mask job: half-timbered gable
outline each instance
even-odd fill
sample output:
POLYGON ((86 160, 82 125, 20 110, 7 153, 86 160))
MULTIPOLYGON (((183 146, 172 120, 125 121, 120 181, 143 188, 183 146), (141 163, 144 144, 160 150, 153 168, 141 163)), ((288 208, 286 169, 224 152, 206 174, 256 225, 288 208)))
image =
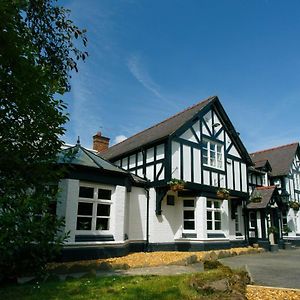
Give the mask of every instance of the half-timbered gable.
POLYGON ((248 193, 248 182, 247 168, 251 161, 236 132, 220 104, 217 99, 209 104, 199 112, 181 128, 171 135, 171 176, 177 178, 183 179, 184 181, 216 188, 226 188, 233 192, 244 193, 248 193))

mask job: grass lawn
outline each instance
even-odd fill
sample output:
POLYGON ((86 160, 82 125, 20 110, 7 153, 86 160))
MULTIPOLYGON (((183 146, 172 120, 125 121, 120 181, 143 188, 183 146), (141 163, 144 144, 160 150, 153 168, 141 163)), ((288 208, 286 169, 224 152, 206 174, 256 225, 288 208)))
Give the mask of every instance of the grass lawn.
MULTIPOLYGON (((164 299, 232 299, 232 292, 228 291, 214 291, 209 288, 197 288, 206 283, 220 279, 233 277, 237 274, 229 269, 222 267, 195 274, 172 276, 127 276, 107 277, 72 279, 63 282, 59 281, 31 284, 27 284, 16 286, 9 286, 0 289, 0 299, 8 300, 13 299, 44 300, 49 299, 53 300, 58 299, 107 299, 111 300, 116 299, 141 299, 139 300, 153 299, 157 300, 164 299)), ((238 290, 245 295, 245 285, 241 285, 238 290)))

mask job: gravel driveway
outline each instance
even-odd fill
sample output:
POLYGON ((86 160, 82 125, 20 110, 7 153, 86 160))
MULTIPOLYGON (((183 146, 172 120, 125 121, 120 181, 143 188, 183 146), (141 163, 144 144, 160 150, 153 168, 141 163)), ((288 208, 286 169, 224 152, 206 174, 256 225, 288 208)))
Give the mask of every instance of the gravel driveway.
POLYGON ((280 250, 277 252, 267 252, 259 254, 254 254, 238 256, 221 259, 219 260, 224 264, 232 268, 238 268, 246 265, 252 276, 254 283, 258 285, 272 286, 276 287, 295 288, 300 289, 300 248, 289 250, 280 250))

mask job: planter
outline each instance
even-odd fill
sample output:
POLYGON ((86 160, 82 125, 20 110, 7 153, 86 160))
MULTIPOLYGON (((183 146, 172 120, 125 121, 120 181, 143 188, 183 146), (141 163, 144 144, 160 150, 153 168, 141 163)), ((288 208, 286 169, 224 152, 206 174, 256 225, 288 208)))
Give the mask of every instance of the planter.
POLYGON ((221 189, 217 191, 217 194, 216 194, 219 199, 229 199, 230 194, 229 191, 228 191, 225 189, 221 189))
POLYGON ((262 197, 255 197, 257 198, 253 198, 252 197, 251 202, 256 203, 260 203, 262 199, 262 197))
POLYGON ((173 191, 179 191, 184 189, 184 184, 177 184, 175 185, 170 185, 170 189, 173 191))
POLYGON ((300 208, 300 204, 296 201, 290 201, 289 203, 289 207, 293 209, 294 211, 298 212, 300 208))

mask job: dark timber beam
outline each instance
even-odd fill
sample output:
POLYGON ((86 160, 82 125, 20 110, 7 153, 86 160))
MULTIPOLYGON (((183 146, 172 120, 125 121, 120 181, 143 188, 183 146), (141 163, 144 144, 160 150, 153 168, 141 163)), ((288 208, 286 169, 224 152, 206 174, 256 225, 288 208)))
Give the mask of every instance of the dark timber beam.
POLYGON ((167 187, 157 187, 155 188, 156 192, 156 215, 161 215, 162 212, 161 207, 161 203, 167 192, 169 188, 167 187))

